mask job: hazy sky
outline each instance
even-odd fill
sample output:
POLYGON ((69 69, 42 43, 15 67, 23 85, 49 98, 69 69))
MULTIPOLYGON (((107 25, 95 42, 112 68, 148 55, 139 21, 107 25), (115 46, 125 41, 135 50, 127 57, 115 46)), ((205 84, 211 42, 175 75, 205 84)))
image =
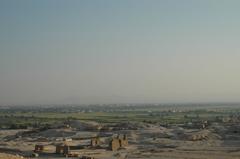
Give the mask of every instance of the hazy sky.
POLYGON ((77 0, 0 0, 0 104, 73 104, 96 103, 141 103, 146 102, 150 103, 181 102, 240 102, 240 90, 240 0, 232 0, 77 0))

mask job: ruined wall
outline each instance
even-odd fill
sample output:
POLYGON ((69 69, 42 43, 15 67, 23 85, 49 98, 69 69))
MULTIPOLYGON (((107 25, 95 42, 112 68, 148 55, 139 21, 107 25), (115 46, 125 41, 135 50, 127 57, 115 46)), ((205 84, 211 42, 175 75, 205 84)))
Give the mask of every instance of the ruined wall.
POLYGON ((109 145, 111 150, 114 151, 119 150, 117 149, 122 148, 128 146, 128 140, 126 135, 118 135, 117 137, 112 139, 110 143, 110 145, 109 145))
POLYGON ((68 154, 70 150, 70 147, 67 145, 57 145, 56 148, 56 154, 68 154))
POLYGON ((100 144, 100 140, 97 136, 96 138, 92 138, 91 141, 91 146, 93 147, 101 145, 100 144))
POLYGON ((119 139, 115 138, 111 140, 110 145, 109 145, 111 150, 114 151, 118 150, 120 148, 120 144, 119 139))
POLYGON ((119 137, 120 147, 123 147, 128 146, 128 140, 126 135, 121 136, 123 137, 119 137))
POLYGON ((44 149, 44 145, 35 145, 34 153, 35 152, 42 152, 44 149))

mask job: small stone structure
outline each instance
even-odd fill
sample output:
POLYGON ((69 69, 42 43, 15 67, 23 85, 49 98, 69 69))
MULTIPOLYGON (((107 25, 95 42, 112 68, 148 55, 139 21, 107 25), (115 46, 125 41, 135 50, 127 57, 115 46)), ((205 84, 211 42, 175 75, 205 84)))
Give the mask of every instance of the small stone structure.
POLYGON ((128 146, 128 140, 126 134, 125 134, 121 137, 119 137, 120 145, 120 147, 123 147, 128 146))
POLYGON ((110 148, 110 150, 115 151, 119 149, 120 148, 126 147, 128 144, 128 140, 126 135, 118 135, 117 137, 112 139, 110 142, 109 146, 110 148))
POLYGON ((109 145, 111 150, 114 151, 118 150, 120 148, 120 144, 119 139, 115 138, 114 138, 110 141, 110 145, 109 145))
POLYGON ((68 145, 64 144, 59 144, 61 145, 57 145, 56 148, 56 154, 64 154, 65 155, 69 153, 70 149, 70 147, 68 145))
POLYGON ((34 153, 35 152, 40 152, 44 151, 44 145, 35 145, 34 153))
POLYGON ((91 141, 91 146, 94 147, 95 147, 100 145, 100 141, 99 137, 94 137, 96 138, 92 138, 91 141))

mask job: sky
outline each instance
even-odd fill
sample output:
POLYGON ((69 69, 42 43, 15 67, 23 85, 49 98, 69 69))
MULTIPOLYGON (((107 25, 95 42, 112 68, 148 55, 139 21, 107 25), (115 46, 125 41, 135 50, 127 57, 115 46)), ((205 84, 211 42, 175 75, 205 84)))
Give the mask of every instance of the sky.
POLYGON ((240 19, 240 1, 234 0, 96 0, 0 0, 0 105, 9 105, 60 104, 146 103, 222 102, 240 102, 240 19))

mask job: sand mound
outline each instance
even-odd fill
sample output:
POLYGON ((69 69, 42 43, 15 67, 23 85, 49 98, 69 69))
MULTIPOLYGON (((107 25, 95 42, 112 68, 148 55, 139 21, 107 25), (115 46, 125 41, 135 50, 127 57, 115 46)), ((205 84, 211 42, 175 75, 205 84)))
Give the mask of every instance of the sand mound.
POLYGON ((52 137, 68 137, 72 136, 76 134, 77 133, 73 131, 68 129, 47 129, 49 130, 42 131, 38 133, 34 134, 41 137, 47 137, 45 138, 52 137))
POLYGON ((87 121, 74 120, 73 121, 69 121, 65 123, 68 124, 71 128, 75 128, 75 129, 83 131, 92 130, 100 130, 102 127, 99 123, 91 121, 85 122, 87 121))
POLYGON ((208 130, 201 130, 199 131, 187 133, 185 134, 185 138, 188 140, 192 141, 205 140, 215 140, 220 138, 221 137, 216 134, 208 130))
POLYGON ((121 122, 123 123, 119 123, 115 124, 113 130, 132 130, 147 129, 152 128, 155 126, 151 124, 149 124, 138 122, 121 122))

